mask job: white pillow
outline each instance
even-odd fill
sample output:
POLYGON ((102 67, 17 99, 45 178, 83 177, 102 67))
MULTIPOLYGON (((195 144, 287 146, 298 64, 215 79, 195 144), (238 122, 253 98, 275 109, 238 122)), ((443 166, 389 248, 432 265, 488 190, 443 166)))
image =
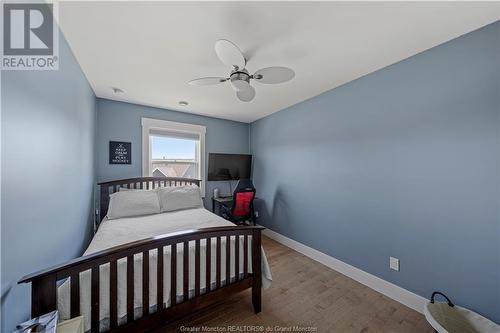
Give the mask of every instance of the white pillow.
POLYGON ((157 191, 139 190, 135 190, 131 191, 121 191, 113 193, 110 197, 110 201, 107 214, 108 219, 114 219, 126 217, 145 215, 160 213, 160 206, 157 191))
POLYGON ((187 185, 189 186, 167 187, 162 187, 158 189, 158 194, 161 208, 161 212, 166 212, 184 209, 195 208, 202 207, 203 203, 201 197, 201 192, 199 187, 195 185, 187 185))

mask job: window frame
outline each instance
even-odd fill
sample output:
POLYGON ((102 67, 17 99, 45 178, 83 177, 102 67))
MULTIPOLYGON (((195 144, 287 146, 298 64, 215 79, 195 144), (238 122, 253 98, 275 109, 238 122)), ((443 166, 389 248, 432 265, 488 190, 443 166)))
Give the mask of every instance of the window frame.
POLYGON ((205 144, 206 126, 157 119, 141 117, 142 133, 142 173, 144 177, 149 177, 152 171, 151 166, 152 152, 150 139, 151 131, 160 132, 165 132, 166 135, 174 133, 196 135, 199 137, 199 148, 196 152, 199 162, 199 178, 201 181, 201 191, 204 197, 205 195, 205 144))

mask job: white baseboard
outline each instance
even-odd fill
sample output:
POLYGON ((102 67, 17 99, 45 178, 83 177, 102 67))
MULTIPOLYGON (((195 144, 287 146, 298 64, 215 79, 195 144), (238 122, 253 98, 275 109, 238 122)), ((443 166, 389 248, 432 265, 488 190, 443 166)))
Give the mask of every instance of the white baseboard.
POLYGON ((328 255, 289 238, 269 229, 265 229, 263 232, 264 235, 324 265, 342 274, 347 276, 372 289, 400 303, 423 314, 424 307, 427 300, 416 294, 364 271, 328 255))

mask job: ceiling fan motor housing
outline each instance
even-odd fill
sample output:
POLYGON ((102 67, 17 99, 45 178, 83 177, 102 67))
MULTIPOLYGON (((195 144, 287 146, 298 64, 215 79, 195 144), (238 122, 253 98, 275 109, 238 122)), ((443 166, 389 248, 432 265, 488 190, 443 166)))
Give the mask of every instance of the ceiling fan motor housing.
POLYGON ((230 78, 231 86, 232 86, 234 90, 239 91, 246 88, 248 85, 250 81, 250 76, 246 70, 242 71, 235 71, 231 73, 230 78))

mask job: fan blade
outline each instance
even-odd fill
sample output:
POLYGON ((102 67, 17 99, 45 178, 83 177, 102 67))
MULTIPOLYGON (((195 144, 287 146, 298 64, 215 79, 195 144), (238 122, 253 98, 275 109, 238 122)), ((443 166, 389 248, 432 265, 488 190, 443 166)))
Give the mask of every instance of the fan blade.
POLYGON ((223 64, 230 66, 236 66, 240 69, 245 69, 246 61, 242 53, 238 47, 230 41, 223 39, 216 41, 215 46, 215 50, 217 55, 223 64))
POLYGON ((204 77, 206 78, 201 78, 189 81, 188 84, 193 85, 200 86, 211 85, 215 85, 227 81, 227 79, 226 78, 218 77, 204 77))
POLYGON ((250 85, 248 84, 245 88, 236 92, 238 99, 244 102, 249 102, 254 98, 256 93, 254 88, 250 85))
POLYGON ((269 67, 258 70, 253 76, 256 81, 267 84, 273 84, 282 83, 290 80, 296 75, 292 69, 285 67, 269 67))

